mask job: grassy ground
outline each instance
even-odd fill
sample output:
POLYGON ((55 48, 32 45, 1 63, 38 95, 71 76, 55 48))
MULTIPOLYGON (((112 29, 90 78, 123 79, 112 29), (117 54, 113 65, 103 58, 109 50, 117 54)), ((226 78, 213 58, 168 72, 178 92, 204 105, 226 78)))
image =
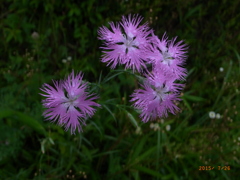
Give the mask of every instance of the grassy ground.
MULTIPOLYGON (((161 1, 157 0, 134 1, 118 0, 109 2, 104 0, 78 1, 50 1, 43 3, 42 1, 8 0, 0 3, 0 137, 0 179, 136 179, 232 179, 238 179, 240 166, 240 121, 239 104, 240 78, 240 24, 239 1, 208 1, 201 3, 195 0, 178 1, 174 0, 161 1), (166 119, 153 122, 155 126, 159 126, 161 130, 153 130, 151 123, 142 123, 137 112, 131 107, 130 96, 138 85, 136 77, 126 72, 115 76, 115 72, 100 61, 101 53, 100 47, 101 43, 97 38, 97 29, 103 25, 108 26, 108 21, 119 21, 122 15, 131 14, 142 15, 160 38, 165 31, 171 37, 178 36, 179 40, 183 39, 189 46, 188 58, 186 66, 189 72, 179 106, 182 111, 175 116, 171 115, 166 119), (87 121, 87 126, 83 128, 83 133, 72 135, 61 127, 44 120, 42 114, 43 110, 39 88, 45 83, 51 83, 52 79, 64 79, 72 70, 84 72, 84 80, 100 85, 95 91, 100 97, 98 101, 102 106, 93 117, 87 121), (218 113, 221 117, 211 119, 208 115, 210 111, 218 113), (137 127, 141 127, 141 133, 137 133, 137 127), (207 167, 211 166, 211 170, 202 170, 207 167), (72 60, 64 63, 69 56, 72 60)), ((118 71, 124 68, 118 66, 118 71)))

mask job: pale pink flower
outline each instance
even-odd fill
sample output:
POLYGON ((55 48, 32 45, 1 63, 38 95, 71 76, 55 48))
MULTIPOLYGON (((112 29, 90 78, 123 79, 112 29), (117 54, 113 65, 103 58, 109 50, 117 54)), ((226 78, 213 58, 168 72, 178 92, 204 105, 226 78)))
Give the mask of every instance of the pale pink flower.
POLYGON ((187 57, 186 52, 187 49, 186 44, 183 44, 183 41, 176 42, 176 37, 169 41, 165 33, 162 38, 162 40, 161 40, 156 36, 152 34, 152 46, 150 47, 151 51, 148 57, 149 59, 152 63, 155 70, 162 69, 166 71, 171 72, 175 77, 175 79, 182 80, 186 77, 187 73, 187 71, 183 66, 187 57))
POLYGON ((179 91, 182 89, 183 85, 181 84, 174 83, 174 79, 170 72, 163 71, 153 71, 153 73, 149 74, 146 80, 142 86, 142 89, 138 89, 134 91, 134 93, 130 96, 132 97, 131 101, 135 101, 134 102, 133 106, 137 109, 141 111, 140 118, 142 118, 142 121, 145 122, 156 120, 156 118, 167 117, 169 112, 173 114, 174 114, 180 109, 175 105, 174 101, 179 101, 179 91))
POLYGON ((105 40, 104 45, 106 46, 100 48, 104 49, 102 58, 102 62, 106 62, 109 66, 111 63, 111 68, 115 68, 119 64, 124 64, 126 68, 130 68, 134 71, 136 70, 140 72, 146 67, 145 63, 146 63, 149 49, 150 41, 149 36, 152 31, 147 25, 147 23, 139 25, 143 18, 138 15, 132 15, 134 16, 129 15, 128 17, 123 16, 121 22, 115 24, 112 22, 109 23, 111 28, 111 30, 104 26, 98 30, 99 38, 101 40, 105 40))
POLYGON ((61 81, 53 81, 55 87, 45 84, 40 89, 47 94, 42 94, 40 95, 47 97, 43 102, 44 107, 47 108, 43 113, 44 117, 53 122, 57 122, 60 125, 65 127, 65 130, 71 129, 71 134, 75 134, 75 131, 82 132, 82 125, 86 125, 85 119, 94 115, 95 111, 94 106, 97 107, 101 106, 93 101, 98 98, 92 94, 87 93, 87 84, 82 81, 83 76, 81 72, 75 76, 73 71, 65 80, 61 81))

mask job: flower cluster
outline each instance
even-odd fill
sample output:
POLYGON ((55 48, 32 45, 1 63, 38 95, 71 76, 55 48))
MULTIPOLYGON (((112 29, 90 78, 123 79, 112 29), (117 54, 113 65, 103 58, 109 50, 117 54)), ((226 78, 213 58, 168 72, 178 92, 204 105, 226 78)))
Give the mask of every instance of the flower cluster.
MULTIPOLYGON (((142 88, 134 91, 131 101, 134 102, 133 106, 141 112, 140 116, 143 122, 147 122, 162 117, 167 117, 169 112, 173 114, 180 109, 174 103, 180 100, 179 96, 180 92, 183 88, 183 84, 177 83, 176 80, 185 80, 187 72, 183 66, 187 57, 186 52, 187 48, 183 41, 176 42, 176 37, 169 40, 165 32, 161 40, 155 35, 153 31, 149 28, 147 23, 140 25, 143 18, 138 15, 123 16, 121 21, 116 23, 110 22, 111 30, 104 26, 98 29, 99 39, 104 41, 102 61, 114 68, 119 64, 138 72, 142 74, 144 81, 141 85, 142 88), (151 66, 149 71, 147 64, 151 66)), ((95 112, 95 108, 101 106, 92 100, 98 99, 94 94, 87 93, 87 83, 83 82, 83 77, 82 72, 74 76, 74 70, 65 80, 59 81, 53 81, 55 88, 45 83, 41 89, 45 94, 40 94, 47 98, 42 102, 46 109, 43 114, 46 119, 51 121, 56 122, 60 125, 65 127, 65 130, 71 129, 72 135, 76 131, 81 132, 86 119, 93 116, 95 112)))
POLYGON ((71 129, 71 133, 74 134, 77 129, 80 133, 82 130, 82 125, 86 125, 85 123, 85 119, 94 115, 95 110, 92 106, 98 107, 101 106, 93 101, 98 98, 92 94, 88 94, 86 90, 88 85, 82 81, 83 76, 81 72, 75 76, 73 71, 65 80, 61 81, 53 81, 55 88, 45 83, 41 89, 41 90, 47 94, 42 94, 40 95, 47 97, 43 102, 44 107, 47 108, 43 113, 44 117, 51 121, 56 122, 60 125, 65 127, 65 130, 71 129))
POLYGON ((130 68, 134 71, 136 70, 141 73, 145 70, 147 73, 143 74, 145 80, 142 85, 142 89, 136 89, 131 96, 134 103, 133 106, 141 111, 140 118, 141 116, 143 122, 148 122, 149 120, 153 120, 160 117, 167 117, 167 113, 169 112, 173 114, 179 109, 174 102, 180 100, 179 95, 184 85, 175 82, 178 80, 184 80, 187 74, 186 70, 183 66, 187 57, 186 52, 187 48, 183 41, 176 42, 176 37, 170 40, 169 40, 166 34, 166 32, 160 40, 148 26, 147 23, 140 25, 142 18, 137 15, 129 16, 127 17, 122 16, 122 22, 114 24, 112 21, 110 24, 112 31, 105 27, 101 27, 98 32, 100 40, 104 40, 105 47, 101 47, 104 49, 102 58, 102 62, 106 62, 111 65, 111 68, 115 68, 117 64, 121 64, 125 65, 125 68, 130 68), (146 64, 151 64, 152 68, 151 72, 147 71, 146 64))

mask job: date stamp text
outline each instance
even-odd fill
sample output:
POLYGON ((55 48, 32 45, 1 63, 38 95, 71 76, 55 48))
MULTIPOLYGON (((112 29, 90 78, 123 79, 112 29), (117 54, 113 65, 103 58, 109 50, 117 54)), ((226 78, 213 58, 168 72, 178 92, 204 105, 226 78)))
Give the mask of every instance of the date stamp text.
POLYGON ((229 166, 199 166, 199 171, 203 171, 218 170, 222 170, 227 171, 231 170, 231 167, 229 166))

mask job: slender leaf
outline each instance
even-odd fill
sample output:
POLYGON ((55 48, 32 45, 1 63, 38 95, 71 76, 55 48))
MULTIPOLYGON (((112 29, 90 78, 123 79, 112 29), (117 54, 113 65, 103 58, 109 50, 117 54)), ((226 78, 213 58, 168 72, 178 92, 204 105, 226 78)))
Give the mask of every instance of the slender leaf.
POLYGON ((163 175, 158 172, 153 170, 146 167, 141 166, 137 165, 138 166, 134 166, 134 169, 144 172, 155 177, 161 178, 161 180, 165 180, 172 179, 172 175, 170 174, 166 176, 163 175))
POLYGON ((138 128, 136 127, 138 127, 138 123, 137 122, 133 116, 132 114, 125 110, 125 111, 127 114, 127 115, 129 118, 134 127, 138 128))
POLYGON ((11 110, 3 110, 1 111, 0 112, 0 118, 12 117, 16 117, 16 121, 17 120, 25 125, 29 126, 31 128, 37 132, 46 136, 47 134, 43 126, 37 121, 33 118, 23 113, 17 111, 11 110))
POLYGON ((201 97, 191 95, 187 95, 185 94, 181 97, 187 99, 194 102, 200 102, 205 101, 207 100, 201 97))
POLYGON ((117 121, 114 114, 112 112, 105 104, 102 104, 102 108, 103 106, 111 115, 115 121, 116 123, 117 121))

